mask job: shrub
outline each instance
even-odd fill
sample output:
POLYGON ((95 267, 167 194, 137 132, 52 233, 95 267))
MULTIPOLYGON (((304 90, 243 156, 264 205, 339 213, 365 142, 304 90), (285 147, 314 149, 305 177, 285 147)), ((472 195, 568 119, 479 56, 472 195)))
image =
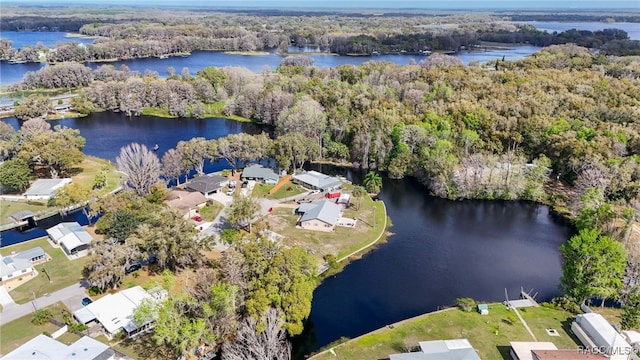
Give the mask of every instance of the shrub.
POLYGON ((31 321, 34 325, 43 325, 48 322, 52 315, 51 311, 47 309, 38 309, 33 313, 31 321))
POLYGON ((457 300, 456 298, 456 303, 459 308, 466 312, 470 312, 474 310, 476 307, 476 302, 471 298, 458 298, 457 300))
POLYGON ((221 171, 221 176, 226 177, 230 176, 231 175, 231 171, 228 169, 226 169, 221 171))

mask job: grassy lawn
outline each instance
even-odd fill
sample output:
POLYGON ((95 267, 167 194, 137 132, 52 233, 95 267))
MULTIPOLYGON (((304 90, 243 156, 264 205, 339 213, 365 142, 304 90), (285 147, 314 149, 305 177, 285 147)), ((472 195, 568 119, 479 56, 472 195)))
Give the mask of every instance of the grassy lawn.
MULTIPOLYGON (((107 160, 96 158, 97 157, 86 156, 82 163, 71 171, 75 174, 71 177, 73 182, 80 183, 85 185, 90 188, 92 187, 95 175, 103 169, 107 169, 107 185, 97 193, 99 196, 104 195, 120 186, 123 175, 115 170, 114 165, 107 160)), ((54 208, 47 207, 47 200, 32 201, 8 201, 0 200, 0 206, 2 217, 0 220, 0 225, 12 224, 12 220, 8 216, 18 211, 25 210, 29 210, 41 216, 47 213, 54 213, 58 210, 54 208)))
POLYGON ((286 184, 279 189, 273 194, 269 196, 269 191, 276 185, 269 185, 261 183, 257 183, 254 188, 251 195, 257 198, 278 199, 282 199, 293 196, 301 194, 307 192, 308 190, 298 185, 292 183, 286 184))
POLYGON ((81 336, 71 332, 66 332, 66 333, 60 336, 57 340, 67 345, 69 345, 75 342, 81 338, 81 336))
POLYGON ((224 205, 219 202, 215 201, 208 201, 206 206, 205 207, 198 210, 198 212, 204 221, 210 222, 213 221, 220 212, 224 207, 224 205))
POLYGON ((344 212, 344 216, 358 219, 355 229, 336 226, 334 232, 325 232, 299 229, 295 227, 298 216, 293 214, 293 209, 285 208, 274 208, 272 213, 263 220, 267 223, 270 229, 284 236, 284 242, 288 245, 300 245, 319 257, 330 254, 340 258, 354 252, 373 241, 383 232, 386 213, 382 203, 375 202, 368 197, 361 199, 359 210, 355 210, 356 206, 352 206, 344 212))
POLYGON ((204 108, 205 112, 204 116, 205 118, 214 117, 219 118, 223 118, 236 121, 245 122, 254 122, 250 119, 246 118, 236 115, 231 115, 227 116, 224 112, 224 101, 220 101, 213 103, 208 103, 204 104, 204 108))
MULTIPOLYGON (((338 358, 342 360, 387 359, 390 354, 404 352, 409 348, 417 345, 419 341, 467 338, 477 351, 482 359, 509 359, 509 341, 533 341, 514 313, 501 304, 490 305, 489 315, 481 315, 476 312, 465 313, 457 308, 431 314, 427 314, 396 324, 393 329, 383 328, 333 348, 337 357, 328 352, 311 358, 315 360, 332 360, 338 358)), ((527 322, 536 335, 546 327, 555 328, 560 333, 559 337, 540 338, 541 341, 551 341, 559 348, 576 348, 576 344, 566 332, 562 324, 573 315, 561 310, 542 307, 533 310, 527 309, 527 322)))
MULTIPOLYGON (((32 315, 28 315, 10 322, 0 327, 0 353, 5 354, 12 351, 32 338, 44 332, 51 333, 59 329, 59 327, 48 322, 43 325, 35 325, 31 323, 32 315)), ((48 307, 54 314, 59 313, 59 309, 67 309, 61 302, 48 307)))
POLYGON ((33 298, 33 293, 37 297, 53 292, 76 283, 82 279, 82 270, 91 257, 85 257, 69 261, 61 249, 52 247, 48 242, 46 237, 41 238, 3 248, 0 251, 4 255, 8 255, 13 251, 20 252, 38 246, 42 247, 47 254, 53 259, 43 264, 36 265, 36 269, 39 273, 36 277, 14 289, 10 293, 16 303, 22 304, 27 302, 33 298), (51 278, 51 282, 43 270, 43 266, 51 278))

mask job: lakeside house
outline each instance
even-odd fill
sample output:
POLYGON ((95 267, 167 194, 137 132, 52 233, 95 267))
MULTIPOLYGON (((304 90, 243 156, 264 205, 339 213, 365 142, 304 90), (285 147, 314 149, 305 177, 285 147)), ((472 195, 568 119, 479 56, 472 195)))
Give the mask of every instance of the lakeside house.
POLYGON ((454 339, 452 340, 440 340, 419 342, 419 351, 415 352, 396 354, 390 355, 389 360, 440 360, 444 359, 467 360, 481 360, 475 349, 471 345, 467 339, 454 339))
POLYGON ((324 192, 339 189, 342 187, 342 183, 339 178, 330 176, 316 171, 309 171, 293 175, 292 180, 295 183, 314 190, 319 190, 324 192))
POLYGON ((61 179, 39 179, 35 181, 23 195, 26 199, 33 200, 47 200, 54 196, 56 191, 61 188, 71 183, 73 179, 67 178, 61 179))
POLYGON ((47 261, 48 257, 44 250, 40 246, 7 256, 0 256, 0 283, 9 290, 27 277, 33 277, 37 274, 34 268, 34 265, 47 261))
POLYGON ((533 342, 515 341, 511 341, 510 344, 510 355, 512 360, 533 360, 534 358, 533 352, 540 350, 558 350, 556 346, 551 342, 533 342))
POLYGON ((301 215, 298 221, 298 226, 304 229, 329 232, 333 231, 341 216, 343 208, 342 206, 328 200, 321 200, 310 203, 304 203, 299 206, 296 212, 301 215))
POLYGON ((138 306, 144 301, 158 302, 164 300, 167 295, 166 291, 158 288, 152 289, 148 292, 140 286, 131 287, 114 294, 109 294, 74 312, 73 315, 76 320, 83 324, 88 324, 95 323, 100 325, 106 336, 111 339, 122 330, 128 338, 133 338, 148 331, 152 328, 152 320, 143 324, 137 324, 133 318, 134 313, 138 306))
POLYGON ((215 193, 221 190, 221 189, 229 184, 229 180, 225 177, 219 175, 213 174, 208 174, 210 175, 200 176, 193 179, 185 185, 186 189, 199 192, 205 196, 209 196, 210 194, 215 193))
POLYGON ((266 168, 259 164, 254 164, 243 169, 241 176, 241 179, 246 180, 253 180, 262 182, 266 184, 273 185, 277 184, 279 180, 279 176, 270 168, 266 168))
POLYGON ((93 238, 89 233, 82 228, 78 222, 62 222, 46 230, 47 234, 54 244, 60 245, 67 255, 87 255, 87 251, 91 242, 92 242, 93 238))
POLYGON ((602 315, 591 312, 577 315, 575 321, 571 325, 571 329, 586 349, 598 349, 604 353, 610 360, 627 360, 633 352, 633 348, 613 327, 602 315))
POLYGON ((186 218, 190 218, 196 215, 197 210, 206 206, 207 198, 200 192, 195 191, 193 192, 178 190, 171 190, 167 196, 165 202, 169 207, 178 211, 186 218))
POLYGON ((2 357, 3 360, 17 360, 32 359, 36 360, 53 359, 72 359, 95 360, 106 360, 129 359, 118 354, 107 345, 88 336, 84 336, 71 344, 67 345, 51 337, 40 334, 2 357))

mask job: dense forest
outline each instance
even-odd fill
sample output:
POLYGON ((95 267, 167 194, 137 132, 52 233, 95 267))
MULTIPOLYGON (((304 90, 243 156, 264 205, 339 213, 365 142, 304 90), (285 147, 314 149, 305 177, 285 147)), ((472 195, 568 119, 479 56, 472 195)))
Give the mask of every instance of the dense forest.
POLYGON ((624 31, 615 30, 615 24, 611 24, 611 29, 596 32, 571 30, 560 33, 547 33, 528 26, 505 22, 509 17, 486 14, 466 15, 455 13, 438 16, 425 16, 419 13, 364 14, 311 12, 305 15, 286 16, 282 14, 224 13, 210 11, 194 12, 183 9, 174 12, 153 10, 147 16, 122 10, 116 12, 119 16, 109 13, 93 12, 80 8, 71 11, 75 17, 53 11, 49 26, 40 26, 37 16, 23 9, 3 19, 3 25, 12 24, 13 29, 68 30, 70 26, 60 26, 61 19, 74 19, 74 30, 84 35, 97 37, 93 44, 65 43, 50 49, 37 45, 15 49, 7 39, 0 41, 0 59, 33 62, 44 60, 52 63, 68 61, 85 62, 178 55, 200 50, 241 51, 278 50, 286 53, 289 46, 317 45, 321 50, 344 55, 364 55, 398 53, 417 54, 429 51, 454 52, 479 48, 488 42, 544 46, 571 43, 601 51, 611 55, 640 55, 640 41, 630 40, 624 31), (14 21, 34 22, 32 26, 14 24, 14 21))

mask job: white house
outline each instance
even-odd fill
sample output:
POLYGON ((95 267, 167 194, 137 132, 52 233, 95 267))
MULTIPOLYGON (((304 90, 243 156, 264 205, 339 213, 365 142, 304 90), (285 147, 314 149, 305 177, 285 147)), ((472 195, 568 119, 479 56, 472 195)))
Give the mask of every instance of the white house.
POLYGON ((142 324, 138 327, 133 318, 134 313, 137 308, 145 299, 149 301, 156 302, 165 298, 167 294, 165 290, 153 290, 149 292, 145 291, 141 286, 137 286, 120 291, 115 294, 109 294, 76 311, 73 315, 78 322, 85 324, 95 321, 101 325, 106 335, 111 338, 122 330, 129 337, 134 337, 146 331, 152 327, 150 323, 142 324))
POLYGON ((296 211, 301 215, 298 221, 298 225, 303 229, 320 231, 331 232, 341 216, 343 208, 331 201, 327 200, 314 201, 316 202, 302 204, 296 211))
POLYGON ((56 244, 59 244, 68 255, 74 255, 81 251, 88 249, 90 244, 93 239, 91 235, 86 231, 76 222, 64 222, 47 229, 46 231, 51 240, 56 244))
POLYGON ((330 191, 342 188, 342 183, 340 179, 336 177, 329 176, 319 172, 313 171, 309 171, 302 173, 293 175, 292 180, 293 182, 314 190, 330 191))
POLYGON ((592 349, 596 349, 607 355, 611 360, 625 360, 629 359, 629 355, 633 352, 633 348, 611 325, 602 315, 595 313, 578 314, 575 321, 571 325, 571 329, 576 336, 586 348, 592 349))
POLYGON ((34 248, 8 256, 0 256, 0 282, 9 289, 13 288, 11 284, 26 277, 31 277, 37 275, 32 265, 47 261, 47 255, 41 247, 34 247, 34 248))
POLYGON ((467 339, 454 339, 452 340, 440 340, 419 342, 420 351, 416 352, 396 354, 390 355, 389 360, 438 360, 449 359, 454 360, 481 360, 475 349, 471 345, 467 339))
POLYGON ((57 190, 71 183, 73 179, 67 178, 61 179, 39 179, 35 181, 23 195, 26 199, 41 200, 47 200, 54 196, 56 191, 57 190))
POLYGON ((115 351, 105 344, 89 337, 84 336, 71 344, 67 345, 48 336, 40 334, 7 354, 1 359, 6 360, 23 360, 28 359, 39 360, 54 359, 65 360, 69 359, 96 360, 105 360, 128 359, 128 358, 117 356, 115 351))

